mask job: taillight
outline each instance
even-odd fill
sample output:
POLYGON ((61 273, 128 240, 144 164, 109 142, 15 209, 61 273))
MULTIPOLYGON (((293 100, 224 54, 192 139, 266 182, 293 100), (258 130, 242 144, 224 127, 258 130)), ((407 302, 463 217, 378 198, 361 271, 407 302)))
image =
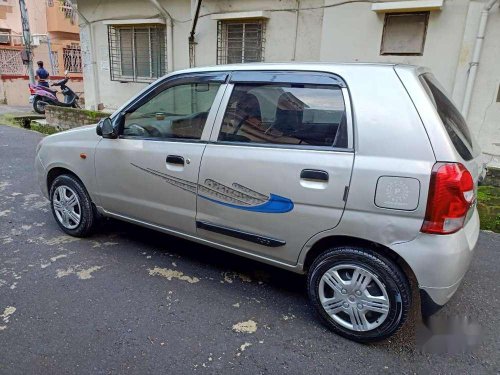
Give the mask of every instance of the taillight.
POLYGON ((425 218, 421 231, 425 233, 436 234, 448 234, 456 232, 462 228, 468 211, 474 201, 474 182, 471 174, 461 163, 436 163, 433 168, 430 181, 430 185, 425 218))
POLYGON ((35 92, 34 88, 30 85, 29 86, 30 94, 35 94, 35 92))

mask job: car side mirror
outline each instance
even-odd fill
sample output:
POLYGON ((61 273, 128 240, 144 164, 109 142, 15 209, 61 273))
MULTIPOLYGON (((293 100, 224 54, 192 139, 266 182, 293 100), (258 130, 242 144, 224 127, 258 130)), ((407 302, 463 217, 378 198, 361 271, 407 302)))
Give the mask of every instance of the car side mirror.
POLYGON ((101 136, 104 138, 114 139, 118 137, 118 135, 117 131, 113 126, 111 119, 108 117, 103 119, 97 124, 96 131, 97 135, 101 136))

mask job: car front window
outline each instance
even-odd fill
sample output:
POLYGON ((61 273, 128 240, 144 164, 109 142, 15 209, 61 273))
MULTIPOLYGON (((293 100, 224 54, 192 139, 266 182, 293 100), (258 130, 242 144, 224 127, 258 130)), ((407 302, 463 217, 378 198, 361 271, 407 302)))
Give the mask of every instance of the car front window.
POLYGON ((152 138, 200 139, 211 107, 221 83, 190 83, 170 87, 161 92, 131 112, 127 113, 124 120, 123 135, 127 137, 152 138))

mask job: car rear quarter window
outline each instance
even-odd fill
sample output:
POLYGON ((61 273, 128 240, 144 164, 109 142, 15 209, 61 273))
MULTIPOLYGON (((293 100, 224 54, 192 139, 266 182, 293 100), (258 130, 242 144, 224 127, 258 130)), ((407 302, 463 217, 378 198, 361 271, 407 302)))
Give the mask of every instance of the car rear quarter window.
POLYGON ((341 88, 333 85, 293 84, 278 84, 259 83, 255 84, 236 84, 232 92, 223 121, 218 141, 229 142, 265 144, 347 148, 347 125, 345 105, 341 88))
POLYGON ((453 145, 461 157, 465 160, 472 160, 474 153, 472 136, 464 118, 446 94, 432 74, 427 73, 420 76, 421 82, 433 103, 453 145))

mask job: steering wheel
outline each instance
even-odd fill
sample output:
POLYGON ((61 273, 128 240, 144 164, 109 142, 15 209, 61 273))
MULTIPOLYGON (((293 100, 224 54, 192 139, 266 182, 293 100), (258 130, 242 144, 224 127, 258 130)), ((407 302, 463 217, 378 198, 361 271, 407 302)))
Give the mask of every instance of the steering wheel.
POLYGON ((236 135, 242 126, 249 118, 248 114, 247 116, 244 117, 235 127, 234 132, 233 130, 233 135, 236 135))
POLYGON ((147 128, 138 124, 134 123, 127 126, 127 133, 135 133, 133 134, 126 134, 129 135, 136 136, 149 137, 147 136, 156 137, 161 137, 162 135, 159 131, 159 130, 153 127, 149 127, 147 128))

